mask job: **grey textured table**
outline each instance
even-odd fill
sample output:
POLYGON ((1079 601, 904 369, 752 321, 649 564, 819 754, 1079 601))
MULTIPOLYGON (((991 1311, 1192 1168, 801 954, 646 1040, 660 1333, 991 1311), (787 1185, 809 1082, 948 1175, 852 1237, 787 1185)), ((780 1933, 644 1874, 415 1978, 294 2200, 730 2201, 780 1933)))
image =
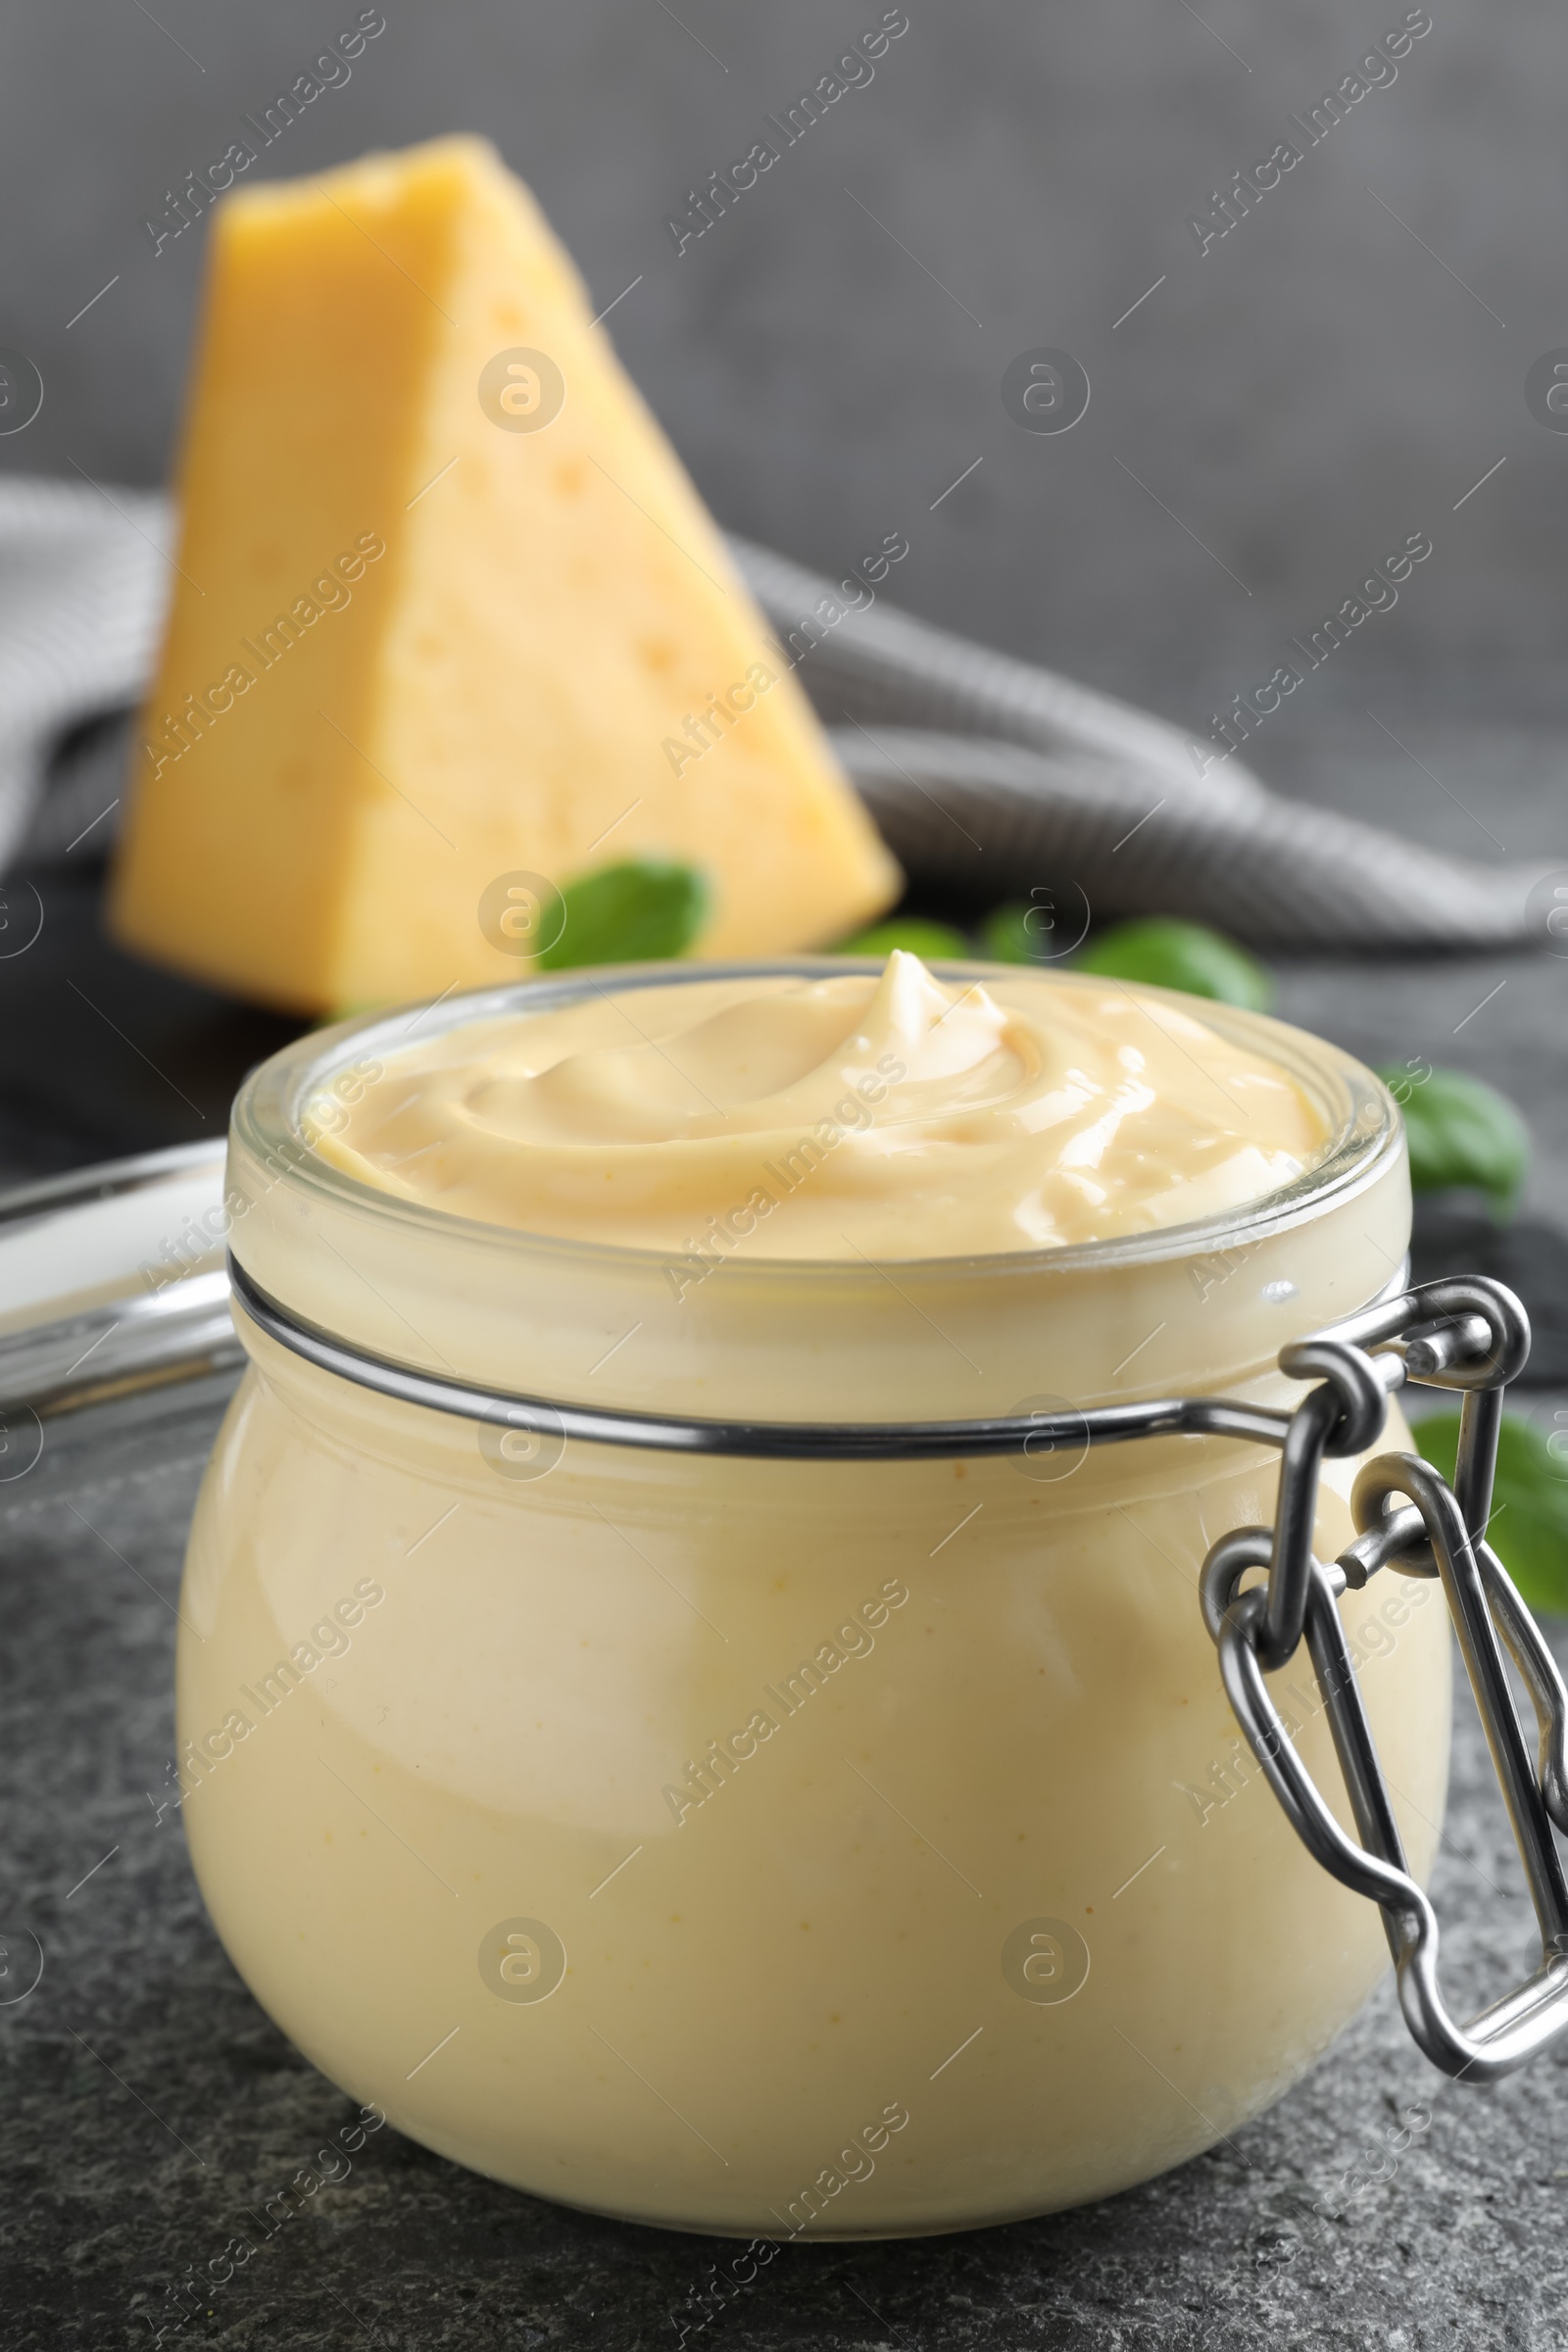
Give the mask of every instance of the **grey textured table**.
MULTIPOLYGON (((38 1468, 0 1493, 0 1566, 7 1630, 0 1766, 10 1797, 0 1879, 10 1968, 40 1938, 46 1967, 35 1993, 0 2009, 4 2105, 0 2340, 9 2352, 93 2352, 154 2342, 179 2280, 210 2262, 352 2113, 264 2018, 231 1971, 205 1919, 173 1815, 154 1822, 172 1744, 172 1614, 186 1516, 221 1396, 187 1390, 54 1426, 38 1468)), ((1273 2111, 1181 2171, 1094 2208, 956 2238, 791 2250, 690 2341, 715 2351, 808 2345, 829 2352, 977 2352, 1040 2346, 1071 2352, 1505 2346, 1533 2352, 1568 2344, 1568 2051, 1491 2090, 1446 2087, 1413 2051, 1387 1984, 1334 2052, 1273 2111), (1387 2132, 1417 2103, 1431 2115, 1385 2179, 1387 2132)), ((504 2191, 386 2131, 166 2343, 220 2347, 379 2346, 390 2352, 486 2352, 491 2345, 621 2352, 677 2344, 676 2315, 732 2250, 723 2244, 603 2223, 504 2191)), ((1529 1111, 1541 1146, 1530 1212, 1560 1223, 1568 1143, 1568 965, 1527 956, 1420 965, 1295 966, 1282 973, 1281 1011, 1376 1058, 1459 1060, 1509 1088, 1529 1111)), ((1460 1693, 1449 1822, 1435 1889, 1455 2004, 1478 2006, 1524 1965, 1532 1922, 1467 1694, 1460 1693)), ((1557 743, 1493 735, 1485 778, 1468 782, 1480 751, 1401 727, 1409 743, 1522 854, 1560 848, 1557 743)), ((1463 812, 1417 809, 1410 793, 1434 794, 1350 719, 1300 750, 1296 788, 1457 839, 1463 812)), ((1526 1409, 1549 1416, 1556 1396, 1536 1390, 1526 1409)))

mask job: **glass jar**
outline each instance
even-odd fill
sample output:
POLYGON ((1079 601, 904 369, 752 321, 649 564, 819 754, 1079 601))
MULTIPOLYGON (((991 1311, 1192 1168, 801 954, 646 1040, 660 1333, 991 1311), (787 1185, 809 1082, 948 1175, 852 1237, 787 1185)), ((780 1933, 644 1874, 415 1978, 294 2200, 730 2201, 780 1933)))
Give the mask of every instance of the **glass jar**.
MULTIPOLYGON (((1215 1537, 1272 1516, 1278 1457, 1258 1446, 1189 1436, 1026 1458, 876 1462, 699 1457, 516 1434, 386 1397, 303 1361, 237 1315, 251 1361, 209 1468, 188 1550, 179 1655, 179 1731, 189 1846, 217 1931, 258 2000, 323 2073, 433 2150, 537 2194, 649 2224, 767 2237, 886 2235, 989 2225, 1104 2195, 1186 2159, 1265 2107, 1326 2048, 1388 1966, 1380 1919, 1310 1861, 1242 1745, 1200 1611, 1197 1574, 1215 1537)), ((662 1414, 810 1422, 973 1418, 1204 1391, 1287 1405, 1301 1394, 1274 1365, 1282 1344, 1361 1307, 1400 1275, 1410 1212, 1402 1135, 1383 1088, 1338 1051, 1250 1013, 1205 1005, 1212 1026, 1287 1068, 1322 1110, 1333 1142, 1309 1175, 1225 1217, 1085 1248, 887 1264, 768 1261, 745 1242, 679 1258, 472 1224, 358 1185, 310 1147, 408 1043, 606 983, 570 975, 318 1032, 255 1072, 235 1106, 227 1181, 231 1250, 264 1293, 351 1345, 448 1377, 555 1400, 662 1414)), ((1389 1573, 1343 1607, 1415 1873, 1428 1873, 1445 1801, 1449 1695, 1446 1616, 1432 1585, 1389 1573)), ((1305 1649, 1273 1685, 1320 1787, 1341 1788, 1305 1649)), ((1331 1557, 1351 1536, 1352 1459, 1325 1463, 1317 1549, 1331 1557)), ((666 965, 613 975, 617 990, 680 981, 666 965)), ((823 962, 748 967, 820 977, 823 962)))

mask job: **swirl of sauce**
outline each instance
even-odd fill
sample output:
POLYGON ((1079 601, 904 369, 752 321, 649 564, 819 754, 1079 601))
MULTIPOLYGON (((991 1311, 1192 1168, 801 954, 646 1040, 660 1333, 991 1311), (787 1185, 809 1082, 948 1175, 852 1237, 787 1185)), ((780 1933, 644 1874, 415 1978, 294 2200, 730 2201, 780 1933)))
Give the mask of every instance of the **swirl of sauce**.
POLYGON ((798 980, 761 974, 587 995, 564 1007, 466 1023, 388 1058, 381 1078, 317 1147, 335 1166, 373 1188, 469 1219, 522 1230, 669 1251, 702 1247, 706 1236, 762 1258, 944 1257, 1059 1248, 1189 1222, 1262 1199, 1307 1168, 1327 1142, 1322 1119, 1293 1079, 1264 1054, 1229 1041, 1168 997, 1094 976, 1004 970, 964 987, 941 985, 914 956, 895 951, 882 973, 798 980))

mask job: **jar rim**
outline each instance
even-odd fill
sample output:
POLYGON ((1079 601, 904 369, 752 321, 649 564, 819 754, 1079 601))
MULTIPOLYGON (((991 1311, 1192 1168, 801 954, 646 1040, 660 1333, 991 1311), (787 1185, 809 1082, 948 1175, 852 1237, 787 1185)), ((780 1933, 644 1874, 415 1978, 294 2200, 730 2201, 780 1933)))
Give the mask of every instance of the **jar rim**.
MULTIPOLYGON (((364 1183, 318 1153, 303 1129, 307 1105, 359 1059, 387 1057, 466 1025, 517 1013, 560 1009, 590 996, 733 979, 868 977, 874 969, 864 957, 795 956, 708 962, 662 961, 586 967, 466 991, 412 1006, 378 1010, 310 1032, 252 1070, 237 1093, 230 1138, 269 1167, 283 1162, 281 1181, 395 1227, 605 1269, 662 1267, 669 1253, 658 1248, 565 1236, 473 1219, 364 1183)), ((1374 1073, 1335 1045, 1262 1013, 1141 982, 1128 987, 1200 1018, 1228 1042, 1252 1045, 1300 1088, 1325 1121, 1327 1139, 1308 1167, 1283 1187, 1203 1218, 1083 1244, 899 1258, 912 1272, 969 1276, 1072 1273, 1205 1255, 1257 1242, 1323 1214, 1371 1181, 1402 1144, 1402 1124, 1393 1098, 1374 1073)), ((1045 980, 1074 976, 976 959, 930 959, 934 977, 962 984, 1010 979, 1026 970, 1045 980)), ((844 1258, 774 1257, 749 1252, 755 1273, 775 1272, 796 1281, 843 1278, 844 1258)))

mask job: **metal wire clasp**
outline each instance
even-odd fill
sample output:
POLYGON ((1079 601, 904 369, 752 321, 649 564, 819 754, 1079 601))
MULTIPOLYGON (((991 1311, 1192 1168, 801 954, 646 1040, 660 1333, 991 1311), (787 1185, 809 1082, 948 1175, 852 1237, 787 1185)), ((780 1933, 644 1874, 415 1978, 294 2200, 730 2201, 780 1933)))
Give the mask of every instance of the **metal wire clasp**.
POLYGON ((1568 2028, 1568 1887, 1552 1828, 1568 1833, 1568 1691, 1539 1629, 1487 1539, 1503 1390, 1528 1358, 1530 1328, 1521 1304, 1501 1284, 1457 1278, 1416 1288, 1281 1351, 1286 1374, 1320 1380, 1294 1411, 1283 1446, 1275 1526, 1238 1529, 1212 1545, 1201 1576, 1202 1604, 1234 1713, 1285 1813, 1314 1858, 1341 1883, 1379 1904, 1396 1969, 1399 1999, 1413 2038, 1446 2074, 1485 2082, 1517 2069, 1568 2028), (1438 1982, 1439 1924, 1427 1896, 1411 1877, 1336 1603, 1340 1596, 1392 1563, 1407 1574, 1441 1577, 1539 1920, 1543 1958, 1527 1981, 1461 2028, 1446 2009, 1438 1982), (1351 1494, 1357 1537, 1332 1564, 1319 1563, 1310 1548, 1322 1459, 1367 1452, 1383 1430, 1388 1395, 1410 1380, 1464 1392, 1454 1488, 1417 1455, 1385 1453, 1363 1466, 1351 1494), (1264 1680, 1290 1659, 1304 1634, 1361 1842, 1344 1831, 1299 1758, 1264 1680), (1538 1756, 1532 1760, 1507 1679, 1502 1647, 1513 1656, 1537 1715, 1538 1756), (1266 1569, 1266 1584, 1244 1589, 1243 1578, 1266 1569))

